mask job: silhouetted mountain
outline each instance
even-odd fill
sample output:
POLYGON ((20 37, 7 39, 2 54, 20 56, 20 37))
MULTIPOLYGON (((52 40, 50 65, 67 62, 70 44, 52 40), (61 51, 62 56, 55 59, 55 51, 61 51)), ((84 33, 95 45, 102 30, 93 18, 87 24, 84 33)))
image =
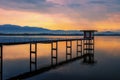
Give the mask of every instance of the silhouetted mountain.
MULTIPOLYGON (((24 35, 32 34, 36 34, 41 35, 39 34, 43 35, 41 34, 52 35, 80 35, 83 33, 79 31, 81 30, 51 30, 43 28, 34 27, 26 26, 22 26, 7 24, 4 25, 0 25, 0 34, 26 34, 24 35)), ((110 35, 115 36, 120 36, 120 31, 116 32, 110 31, 105 31, 103 32, 98 32, 94 35, 103 36, 112 36, 110 35)))
POLYGON ((6 25, 0 25, 0 32, 3 33, 29 33, 27 32, 32 33, 38 33, 45 32, 49 32, 51 31, 47 29, 34 27, 24 26, 23 27, 16 25, 4 24, 6 25))
POLYGON ((118 31, 105 31, 103 32, 97 32, 96 35, 109 36, 120 36, 120 32, 118 31))
POLYGON ((22 27, 17 25, 6 24, 4 25, 0 25, 0 33, 5 34, 22 34, 20 33, 25 34, 81 34, 81 32, 80 31, 72 30, 68 31, 60 30, 50 30, 48 29, 35 27, 23 26, 22 27))

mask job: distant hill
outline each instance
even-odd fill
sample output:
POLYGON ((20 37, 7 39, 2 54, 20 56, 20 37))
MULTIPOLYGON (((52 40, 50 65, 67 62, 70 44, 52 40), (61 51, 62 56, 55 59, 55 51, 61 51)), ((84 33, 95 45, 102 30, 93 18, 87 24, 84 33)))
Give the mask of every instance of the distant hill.
POLYGON ((0 25, 0 33, 37 33, 41 32, 39 33, 43 32, 47 32, 51 31, 47 29, 34 27, 24 26, 23 27, 16 25, 4 24, 6 25, 0 25))
POLYGON ((101 36, 120 36, 120 32, 118 31, 114 32, 116 31, 105 31, 103 32, 97 32, 96 35, 101 36))
MULTIPOLYGON (((42 28, 36 27, 26 26, 22 26, 7 24, 3 25, 0 25, 0 35, 4 35, 8 34, 15 35, 13 34, 18 35, 22 35, 20 34, 25 35, 82 35, 82 31, 81 33, 80 30, 65 30, 67 31, 63 30, 53 30, 42 28)), ((94 35, 103 36, 120 36, 120 32, 119 31, 117 32, 109 31, 105 31, 103 32, 98 32, 94 35)))
POLYGON ((22 26, 7 24, 3 25, 0 25, 0 34, 81 34, 81 32, 76 30, 71 30, 67 31, 61 30, 53 30, 42 28, 36 27, 26 26, 22 26))

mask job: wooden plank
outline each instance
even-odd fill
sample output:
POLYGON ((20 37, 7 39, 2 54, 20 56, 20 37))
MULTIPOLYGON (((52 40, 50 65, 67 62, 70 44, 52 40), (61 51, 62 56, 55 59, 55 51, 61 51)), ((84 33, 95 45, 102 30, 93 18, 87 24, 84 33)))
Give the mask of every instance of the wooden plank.
POLYGON ((14 42, 15 41, 11 42, 6 42, 0 43, 0 45, 16 45, 23 44, 36 43, 41 43, 46 44, 54 42, 59 42, 70 41, 83 40, 83 38, 76 38, 74 39, 65 39, 55 40, 57 39, 49 40, 43 40, 45 41, 41 40, 37 40, 31 41, 26 41, 14 42))

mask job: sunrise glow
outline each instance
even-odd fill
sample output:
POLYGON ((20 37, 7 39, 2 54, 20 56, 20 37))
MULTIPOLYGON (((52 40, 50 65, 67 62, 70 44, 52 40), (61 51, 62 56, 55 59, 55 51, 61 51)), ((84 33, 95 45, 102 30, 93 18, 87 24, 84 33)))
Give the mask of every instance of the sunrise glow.
POLYGON ((119 0, 96 0, 98 1, 92 0, 29 0, 31 1, 24 0, 20 1, 16 0, 1 0, 0 3, 0 25, 7 24, 11 24, 24 26, 41 27, 56 30, 58 29, 63 30, 71 30, 90 29, 96 29, 101 31, 108 30, 120 30, 120 11, 119 0))

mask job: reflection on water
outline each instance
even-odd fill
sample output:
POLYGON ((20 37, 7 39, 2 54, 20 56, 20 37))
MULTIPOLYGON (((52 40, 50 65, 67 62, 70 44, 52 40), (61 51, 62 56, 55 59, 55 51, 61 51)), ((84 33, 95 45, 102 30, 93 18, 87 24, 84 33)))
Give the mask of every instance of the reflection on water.
MULTIPOLYGON (((91 66, 92 65, 80 64, 83 62, 81 62, 82 60, 79 61, 79 60, 72 63, 48 72, 41 75, 38 75, 34 77, 25 80, 28 80, 64 80, 68 79, 69 80, 86 80, 90 79, 97 80, 107 80, 105 79, 114 80, 120 80, 120 75, 119 77, 120 71, 120 48, 120 37, 96 37, 95 44, 95 60, 97 60, 97 62, 95 65, 91 66)), ((4 55, 4 59, 3 68, 4 66, 3 73, 3 78, 6 79, 13 76, 29 71, 29 54, 29 44, 25 44, 25 45, 5 46, 4 47, 3 53, 4 51, 3 57, 4 55)), ((51 49, 51 45, 49 44, 38 44, 38 65, 36 66, 41 67, 50 64, 50 62, 51 56, 50 58, 51 52, 50 54, 51 49)), ((65 57, 66 57, 65 47, 66 43, 64 42, 59 42, 58 44, 59 46, 58 53, 59 58, 58 61, 62 61, 66 59, 65 57)), ((73 53, 73 57, 77 56, 76 55, 76 43, 77 42, 73 41, 73 49, 72 47, 73 53)))
POLYGON ((97 51, 98 49, 100 53, 102 51, 107 53, 104 53, 110 55, 115 56, 119 56, 120 55, 119 51, 120 53, 120 48, 119 50, 120 46, 120 37, 119 36, 109 37, 111 36, 107 37, 106 36, 102 37, 97 37, 96 40, 95 44, 96 42, 96 47, 95 47, 97 51))

